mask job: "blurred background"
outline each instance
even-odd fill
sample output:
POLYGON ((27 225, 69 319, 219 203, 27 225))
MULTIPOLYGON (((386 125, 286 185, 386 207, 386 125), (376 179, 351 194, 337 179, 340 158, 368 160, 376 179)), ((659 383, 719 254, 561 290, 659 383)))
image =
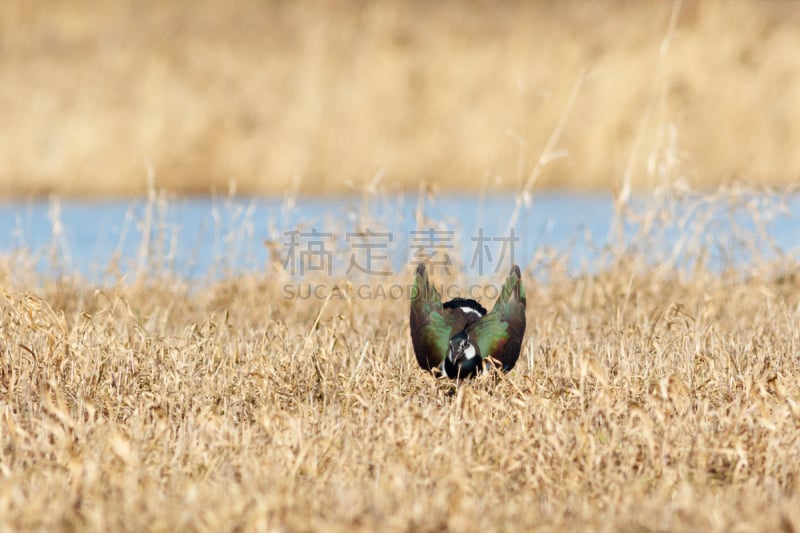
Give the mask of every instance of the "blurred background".
POLYGON ((149 172, 158 187, 177 194, 227 193, 233 184, 240 194, 357 193, 379 181, 386 191, 417 191, 422 184, 439 191, 485 192, 522 189, 538 162, 546 162, 535 181, 536 189, 617 190, 627 181, 632 188, 647 190, 672 182, 705 189, 730 182, 781 186, 797 182, 800 169, 800 5, 793 2, 685 2, 679 6, 671 2, 427 2, 302 1, 4 0, 0 5, 0 194, 7 198, 56 194, 69 197, 124 197, 147 192, 149 172))

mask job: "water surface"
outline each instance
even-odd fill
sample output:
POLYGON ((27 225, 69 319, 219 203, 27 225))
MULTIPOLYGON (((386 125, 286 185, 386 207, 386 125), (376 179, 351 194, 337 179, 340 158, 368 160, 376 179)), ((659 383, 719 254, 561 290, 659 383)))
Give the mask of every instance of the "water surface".
POLYGON ((792 214, 800 205, 800 198, 757 195, 721 200, 717 197, 641 198, 631 203, 623 216, 615 212, 612 196, 603 194, 547 193, 535 195, 527 205, 509 194, 479 197, 448 195, 432 198, 409 195, 363 199, 354 197, 280 199, 225 197, 164 200, 100 201, 50 200, 0 203, 0 255, 10 255, 20 251, 32 257, 39 272, 54 275, 75 272, 94 280, 135 272, 168 272, 190 278, 216 277, 264 269, 270 260, 279 261, 296 277, 315 270, 321 275, 373 276, 394 275, 422 260, 477 276, 504 271, 512 261, 522 264, 562 257, 573 271, 597 268, 602 255, 612 247, 652 255, 653 261, 680 261, 684 255, 697 255, 698 247, 705 247, 709 262, 717 267, 744 265, 758 257, 795 252, 800 244, 800 231, 792 214))

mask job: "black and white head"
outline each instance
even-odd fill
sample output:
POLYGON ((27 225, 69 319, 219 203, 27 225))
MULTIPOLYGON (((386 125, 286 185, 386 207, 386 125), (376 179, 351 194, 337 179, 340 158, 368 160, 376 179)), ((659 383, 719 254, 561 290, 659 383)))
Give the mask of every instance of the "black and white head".
POLYGON ((481 357, 477 347, 469 338, 465 332, 461 331, 452 337, 449 342, 447 356, 444 362, 445 371, 450 378, 464 378, 478 373, 481 369, 481 357))

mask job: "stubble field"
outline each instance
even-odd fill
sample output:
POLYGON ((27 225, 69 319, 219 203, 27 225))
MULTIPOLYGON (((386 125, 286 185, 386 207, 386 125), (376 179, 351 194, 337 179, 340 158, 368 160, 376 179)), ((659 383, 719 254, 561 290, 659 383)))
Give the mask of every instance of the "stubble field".
MULTIPOLYGON (((595 271, 572 275, 558 257, 530 265, 522 274, 528 295, 528 330, 518 366, 508 375, 486 375, 456 388, 417 369, 408 334, 408 301, 346 297, 285 299, 280 265, 268 265, 263 273, 238 276, 195 287, 168 275, 101 285, 66 277, 53 282, 7 259, 0 273, 0 396, 3 402, 0 441, 0 527, 14 529, 81 530, 455 530, 594 530, 795 531, 800 521, 797 478, 800 453, 799 327, 800 283, 793 260, 757 261, 743 268, 714 269, 699 262, 691 271, 649 262, 646 253, 632 248, 610 252, 595 271)), ((391 281, 410 283, 412 267, 391 281)))
MULTIPOLYGON (((0 255, 0 530, 311 531, 395 530, 796 531, 800 525, 800 275, 796 250, 753 253, 770 243, 759 230, 775 213, 757 202, 748 208, 757 230, 739 232, 732 219, 712 220, 709 206, 745 204, 762 190, 717 197, 683 211, 656 208, 637 221, 641 235, 611 243, 598 261, 575 270, 567 257, 545 249, 523 267, 528 325, 519 364, 508 375, 489 374, 458 386, 423 373, 415 361, 408 332, 408 299, 354 295, 350 278, 315 280, 342 288, 321 297, 286 297, 290 279, 275 256, 261 270, 195 282, 165 269, 123 276, 113 264, 101 282, 73 276, 52 247, 55 276, 43 273, 24 249, 0 255), (707 224, 690 228, 691 216, 707 224)), ((0 7, 0 98, 8 127, 0 131, 0 196, 127 196, 163 189, 180 194, 234 191, 293 199, 305 193, 373 194, 514 191, 520 209, 540 187, 612 191, 620 220, 630 216, 637 189, 664 196, 740 182, 791 187, 797 180, 797 9, 789 2, 592 3, 471 3, 467 10, 458 3, 253 2, 50 2, 13 0, 0 7)), ((408 286, 414 266, 408 264, 390 282, 408 286)))

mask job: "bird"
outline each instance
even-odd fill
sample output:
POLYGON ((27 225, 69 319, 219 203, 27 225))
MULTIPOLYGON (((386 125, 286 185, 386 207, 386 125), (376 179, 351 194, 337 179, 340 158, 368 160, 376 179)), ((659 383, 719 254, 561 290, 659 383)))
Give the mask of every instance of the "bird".
POLYGON ((411 292, 410 313, 410 333, 417 362, 422 369, 454 379, 463 379, 473 377, 482 372, 486 361, 505 372, 512 370, 518 359, 526 326, 526 297, 519 266, 513 265, 491 313, 474 299, 458 298, 442 303, 440 294, 430 282, 424 263, 420 263, 417 267, 411 292))

